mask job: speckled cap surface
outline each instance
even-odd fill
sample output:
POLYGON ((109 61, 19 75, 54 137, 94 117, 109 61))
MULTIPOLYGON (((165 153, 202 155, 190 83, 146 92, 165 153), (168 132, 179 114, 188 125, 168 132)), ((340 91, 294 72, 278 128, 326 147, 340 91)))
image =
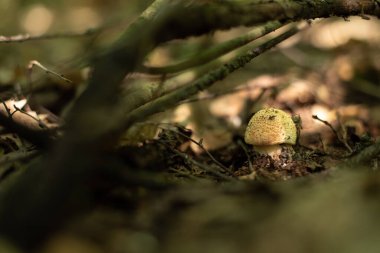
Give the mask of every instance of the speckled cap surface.
POLYGON ((268 109, 263 109, 254 114, 250 120, 246 129, 245 136, 244 138, 246 143, 259 146, 266 145, 285 144, 289 144, 293 145, 296 143, 297 135, 297 130, 295 125, 290 115, 283 111, 278 109, 272 108, 266 108, 268 109))

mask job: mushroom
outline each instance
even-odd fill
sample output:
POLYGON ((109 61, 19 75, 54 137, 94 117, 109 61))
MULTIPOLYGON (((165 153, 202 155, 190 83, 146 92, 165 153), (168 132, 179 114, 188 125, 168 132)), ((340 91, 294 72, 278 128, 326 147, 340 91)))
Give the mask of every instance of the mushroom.
POLYGON ((245 136, 244 138, 246 143, 253 145, 255 151, 261 154, 270 155, 274 159, 278 159, 282 149, 281 145, 287 145, 291 150, 291 146, 296 144, 297 138, 297 128, 290 115, 281 110, 273 108, 266 108, 268 109, 263 109, 255 113, 250 120, 246 129, 245 136))

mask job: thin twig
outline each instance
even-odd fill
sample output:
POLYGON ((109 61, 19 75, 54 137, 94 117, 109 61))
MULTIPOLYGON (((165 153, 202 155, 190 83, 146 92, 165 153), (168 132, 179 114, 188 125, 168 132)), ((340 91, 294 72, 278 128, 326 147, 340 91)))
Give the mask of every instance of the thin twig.
POLYGON ((14 121, 13 118, 8 115, 3 115, 5 114, 0 113, 0 124, 11 131, 16 133, 27 140, 39 147, 43 148, 47 148, 53 141, 54 137, 54 131, 53 131, 49 129, 37 129, 39 130, 32 129, 26 125, 23 124, 19 122, 14 121))
POLYGON ((0 100, 4 107, 6 111, 9 118, 13 117, 12 116, 12 114, 10 110, 3 99, 0 99, 0 100))
POLYGON ((365 148, 355 155, 343 162, 339 164, 334 168, 338 169, 341 169, 355 167, 358 165, 365 163, 375 158, 380 155, 380 140, 378 140, 378 141, 371 145, 365 148))
MULTIPOLYGON (((6 164, 13 163, 11 162, 21 161, 27 159, 32 158, 38 155, 40 153, 36 150, 27 151, 25 150, 21 150, 13 152, 1 156, 0 159, 0 167, 6 164)), ((0 174, 2 173, 0 170, 0 174)))
POLYGON ((192 174, 191 173, 188 169, 185 173, 185 171, 182 171, 176 168, 169 168, 168 171, 171 172, 175 173, 179 176, 186 177, 193 180, 199 179, 197 177, 192 174))
POLYGON ((339 134, 338 133, 335 129, 329 122, 324 120, 320 118, 316 115, 312 115, 312 118, 318 121, 319 121, 329 127, 337 138, 339 138, 339 134))
POLYGON ((88 36, 99 33, 103 28, 92 28, 94 29, 89 29, 83 32, 68 32, 62 33, 46 34, 35 36, 34 36, 27 34, 21 34, 10 36, 0 36, 0 43, 19 43, 28 41, 45 40, 57 39, 68 38, 72 38, 88 36))
POLYGON ((254 171, 252 163, 247 149, 243 142, 239 139, 238 141, 238 145, 242 148, 245 153, 247 157, 249 168, 250 172, 253 172, 254 171))
POLYGON ((35 117, 27 112, 23 110, 22 110, 15 105, 14 106, 15 110, 12 114, 12 115, 16 113, 17 112, 19 112, 25 115, 26 115, 36 121, 38 124, 42 129, 46 129, 48 128, 40 119, 35 117))
POLYGON ((186 154, 183 153, 171 147, 164 142, 162 140, 160 143, 171 150, 172 152, 181 157, 185 160, 193 164, 206 172, 207 172, 216 176, 220 179, 226 180, 227 181, 231 181, 235 179, 232 177, 227 176, 224 174, 214 169, 209 166, 203 164, 195 160, 186 154))
POLYGON ((347 141, 344 140, 335 129, 329 122, 321 119, 316 115, 312 115, 312 118, 321 122, 330 128, 339 141, 340 142, 349 150, 350 154, 353 152, 352 148, 348 145, 347 141))
POLYGON ((336 114, 339 125, 340 128, 342 133, 341 137, 341 141, 344 145, 350 152, 351 155, 353 152, 352 148, 350 146, 347 141, 347 130, 346 128, 342 123, 340 114, 337 112, 336 114))
POLYGON ((161 127, 161 129, 171 131, 175 133, 180 135, 185 138, 199 146, 210 158, 211 160, 221 168, 225 171, 223 172, 228 172, 229 170, 221 163, 206 149, 202 143, 197 141, 190 137, 178 131, 168 128, 161 127))
POLYGON ((62 74, 60 74, 51 70, 50 70, 37 61, 35 60, 31 60, 33 61, 30 61, 27 68, 30 75, 31 75, 31 73, 33 66, 36 66, 40 68, 46 72, 46 73, 51 74, 52 74, 65 81, 65 82, 72 83, 73 83, 72 81, 68 79, 62 74))

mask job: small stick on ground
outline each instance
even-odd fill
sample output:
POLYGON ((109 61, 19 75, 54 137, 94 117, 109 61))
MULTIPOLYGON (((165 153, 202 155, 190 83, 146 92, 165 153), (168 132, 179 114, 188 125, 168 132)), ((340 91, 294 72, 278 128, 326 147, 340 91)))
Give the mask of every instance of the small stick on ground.
POLYGON ((6 104, 4 100, 1 99, 1 103, 2 103, 6 111, 9 118, 13 117, 12 116, 12 114, 10 110, 6 104))
POLYGON ((366 163, 372 159, 374 159, 378 156, 380 155, 380 141, 378 141, 373 144, 365 148, 355 155, 343 162, 342 162, 335 167, 337 169, 348 168, 352 168, 357 166, 358 165, 366 163))
MULTIPOLYGON (((0 166, 2 166, 6 164, 14 162, 32 158, 38 155, 40 153, 36 150, 27 151, 25 150, 21 150, 13 152, 4 155, 0 157, 0 166)), ((0 175, 2 172, 1 167, 0 169, 0 175)))
MULTIPOLYGON (((199 146, 210 158, 211 160, 221 168, 222 168, 224 172, 229 172, 228 168, 226 167, 220 162, 206 149, 202 143, 202 138, 199 142, 188 136, 178 131, 168 128, 164 127, 160 127, 161 129, 170 131, 180 135, 185 138, 199 146)), ((163 124, 165 123, 161 123, 159 124, 163 124)))
POLYGON ((244 151, 247 157, 249 168, 250 172, 253 172, 254 171, 252 163, 247 149, 243 142, 240 140, 238 140, 238 144, 244 151))
POLYGON ((209 173, 213 175, 222 180, 229 181, 235 180, 233 179, 235 178, 226 175, 214 169, 207 165, 201 163, 195 160, 186 154, 183 153, 173 148, 169 147, 166 143, 161 141, 160 143, 163 145, 175 154, 179 156, 185 160, 198 167, 204 171, 209 173))
POLYGON ((330 128, 339 141, 340 142, 349 150, 349 151, 351 155, 353 151, 352 149, 348 144, 346 140, 339 135, 339 134, 331 124, 327 121, 321 119, 316 115, 312 115, 312 118, 321 122, 330 128))
POLYGON ((63 75, 58 73, 51 70, 50 70, 37 61, 35 60, 33 60, 29 62, 28 67, 27 66, 28 72, 29 80, 31 80, 31 73, 33 66, 36 66, 40 68, 46 72, 47 74, 51 74, 54 75, 68 83, 73 83, 72 81, 68 79, 63 75))
POLYGON ((37 122, 40 127, 44 129, 48 129, 48 128, 40 119, 35 117, 27 112, 22 110, 15 105, 14 106, 15 111, 11 114, 11 116, 17 112, 19 112, 31 118, 37 122))

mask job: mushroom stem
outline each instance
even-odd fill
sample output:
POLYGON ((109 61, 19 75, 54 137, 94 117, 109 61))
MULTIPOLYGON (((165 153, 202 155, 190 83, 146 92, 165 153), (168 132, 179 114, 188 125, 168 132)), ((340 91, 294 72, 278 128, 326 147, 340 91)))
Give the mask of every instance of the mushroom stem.
POLYGON ((279 144, 275 145, 267 145, 255 146, 253 147, 255 151, 259 153, 259 154, 268 155, 272 157, 272 159, 277 160, 279 159, 282 152, 286 153, 288 158, 291 159, 293 158, 294 152, 292 145, 286 144, 279 144))
POLYGON ((274 159, 279 157, 281 153, 281 148, 280 144, 276 144, 278 145, 266 145, 254 146, 254 150, 261 154, 269 155, 270 156, 274 159))

